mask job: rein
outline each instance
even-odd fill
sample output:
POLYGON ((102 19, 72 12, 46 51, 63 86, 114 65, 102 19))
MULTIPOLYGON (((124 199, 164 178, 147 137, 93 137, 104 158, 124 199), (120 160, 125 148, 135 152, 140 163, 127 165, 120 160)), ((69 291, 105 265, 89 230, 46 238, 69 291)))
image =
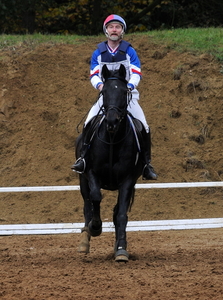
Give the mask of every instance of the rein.
MULTIPOLYGON (((80 133, 79 128, 80 124, 83 123, 84 123, 84 121, 90 110, 91 109, 89 109, 82 118, 78 124, 76 128, 77 132, 80 133)), ((102 110, 103 112, 103 108, 102 106, 97 114, 97 116, 99 116, 101 112, 102 110)), ((98 100, 102 94, 101 90, 96 101, 95 102, 96 104, 98 100)))
MULTIPOLYGON (((125 130, 125 134, 120 140, 116 141, 115 140, 116 135, 118 131, 114 132, 114 134, 109 134, 109 137, 110 141, 108 142, 104 140, 102 140, 99 136, 99 128, 98 126, 97 135, 98 139, 102 142, 108 145, 109 145, 110 149, 109 154, 109 173, 110 183, 112 184, 113 179, 112 166, 114 149, 114 145, 120 144, 122 142, 126 139, 130 132, 131 128, 130 124, 127 125, 127 115, 128 113, 127 108, 132 98, 132 96, 131 92, 127 90, 127 101, 126 105, 124 109, 120 109, 118 106, 112 105, 109 106, 105 109, 104 107, 104 111, 105 117, 108 112, 112 110, 116 111, 119 116, 119 126, 125 117, 126 117, 126 126, 128 126, 128 130, 125 130)), ((109 80, 119 80, 123 82, 127 85, 127 81, 122 77, 116 76, 118 77, 111 77, 107 78, 107 82, 109 80)))
MULTIPOLYGON (((132 98, 132 96, 131 91, 128 91, 127 98, 127 104, 125 109, 120 109, 119 107, 115 106, 108 106, 108 107, 105 111, 104 107, 102 108, 104 115, 105 116, 108 111, 111 110, 115 110, 120 113, 121 117, 119 122, 121 123, 124 118, 125 115, 126 117, 128 113, 127 108, 132 98)), ((115 142, 113 140, 112 142, 110 137, 110 143, 104 140, 99 137, 99 133, 100 125, 97 129, 97 138, 102 142, 105 144, 110 145, 115 145, 120 143, 125 140, 129 133, 131 129, 131 126, 128 127, 128 130, 124 136, 119 140, 115 142)), ((117 79, 117 77, 112 77, 108 79, 117 79)), ((115 133, 114 136, 115 138, 115 133)))
MULTIPOLYGON (((116 142, 112 141, 108 142, 99 137, 99 133, 100 125, 97 129, 97 138, 102 142, 105 144, 110 145, 115 145, 120 143, 125 140, 131 130, 131 126, 128 126, 128 130, 125 135, 124 137, 117 141, 116 142)), ((110 139, 111 141, 111 138, 110 139)))

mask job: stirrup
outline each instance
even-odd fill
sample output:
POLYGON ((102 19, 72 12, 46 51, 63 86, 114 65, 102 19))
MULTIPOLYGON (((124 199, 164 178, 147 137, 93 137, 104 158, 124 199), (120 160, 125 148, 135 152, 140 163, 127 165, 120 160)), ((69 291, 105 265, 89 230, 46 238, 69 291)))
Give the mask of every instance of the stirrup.
POLYGON ((84 158, 83 157, 79 157, 75 163, 71 168, 72 170, 80 174, 83 174, 85 170, 86 166, 86 162, 84 158), (76 165, 77 163, 78 165, 78 161, 79 162, 82 161, 83 163, 83 170, 77 170, 75 169, 76 165))
POLYGON ((158 177, 154 170, 153 166, 149 163, 148 163, 144 166, 142 174, 142 179, 145 180, 157 180, 157 176, 158 177), (147 174, 144 173, 148 172, 147 173, 147 174))

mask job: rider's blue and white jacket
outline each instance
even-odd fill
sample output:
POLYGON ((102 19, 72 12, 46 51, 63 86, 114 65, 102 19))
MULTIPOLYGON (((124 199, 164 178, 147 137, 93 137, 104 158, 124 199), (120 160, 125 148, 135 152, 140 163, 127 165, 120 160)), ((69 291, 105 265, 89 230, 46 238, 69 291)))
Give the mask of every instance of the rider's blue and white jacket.
POLYGON ((107 64, 108 69, 113 70, 118 69, 121 63, 125 66, 126 70, 126 78, 127 82, 131 85, 132 89, 136 88, 141 78, 141 64, 139 59, 137 53, 130 43, 122 40, 118 48, 114 51, 111 50, 108 45, 106 41, 99 44, 97 49, 93 52, 91 60, 90 71, 90 79, 93 87, 97 89, 98 85, 102 83, 103 80, 101 76, 101 71, 104 64, 107 64))

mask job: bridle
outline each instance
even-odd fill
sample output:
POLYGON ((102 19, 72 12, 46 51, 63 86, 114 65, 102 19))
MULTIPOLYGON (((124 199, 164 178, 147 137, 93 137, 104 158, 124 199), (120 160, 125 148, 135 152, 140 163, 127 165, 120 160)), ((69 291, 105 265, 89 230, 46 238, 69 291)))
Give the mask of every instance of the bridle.
MULTIPOLYGON (((124 108, 119 108, 118 106, 114 105, 110 105, 107 107, 102 106, 101 109, 103 113, 105 119, 107 115, 110 111, 115 111, 119 117, 118 120, 119 124, 121 123, 124 118, 128 113, 127 108, 129 104, 132 99, 132 93, 126 87, 127 93, 127 99, 126 104, 124 108)), ((110 142, 103 140, 99 137, 100 126, 99 125, 97 132, 97 138, 104 143, 110 145, 114 145, 122 142, 128 136, 130 129, 131 131, 131 126, 128 127, 128 130, 124 136, 120 140, 116 141, 114 141, 115 137, 115 133, 112 135, 110 135, 110 142)), ((109 80, 120 80, 126 84, 127 87, 127 81, 122 77, 118 76, 114 76, 106 79, 106 83, 109 80)), ((103 89, 100 93, 100 95, 103 95, 103 89)))
MULTIPOLYGON (((102 107, 103 113, 106 115, 110 110, 114 110, 121 116, 122 116, 121 120, 123 119, 127 112, 127 108, 132 98, 132 93, 127 88, 127 99, 125 107, 122 109, 117 106, 113 105, 110 105, 106 108, 102 107)), ((123 82, 127 85, 127 81, 126 79, 122 77, 117 75, 118 76, 113 76, 106 79, 105 82, 107 82, 109 80, 119 80, 123 82)), ((102 95, 103 95, 103 90, 99 93, 102 95)))

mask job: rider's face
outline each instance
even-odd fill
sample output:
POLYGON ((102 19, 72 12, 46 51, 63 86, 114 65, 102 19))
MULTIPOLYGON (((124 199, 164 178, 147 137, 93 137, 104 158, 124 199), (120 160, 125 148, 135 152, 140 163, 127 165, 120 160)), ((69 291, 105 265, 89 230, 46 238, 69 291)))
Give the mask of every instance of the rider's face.
POLYGON ((118 23, 113 22, 109 24, 108 23, 107 29, 106 27, 108 34, 109 38, 114 41, 120 39, 122 35, 123 29, 122 25, 118 23))

